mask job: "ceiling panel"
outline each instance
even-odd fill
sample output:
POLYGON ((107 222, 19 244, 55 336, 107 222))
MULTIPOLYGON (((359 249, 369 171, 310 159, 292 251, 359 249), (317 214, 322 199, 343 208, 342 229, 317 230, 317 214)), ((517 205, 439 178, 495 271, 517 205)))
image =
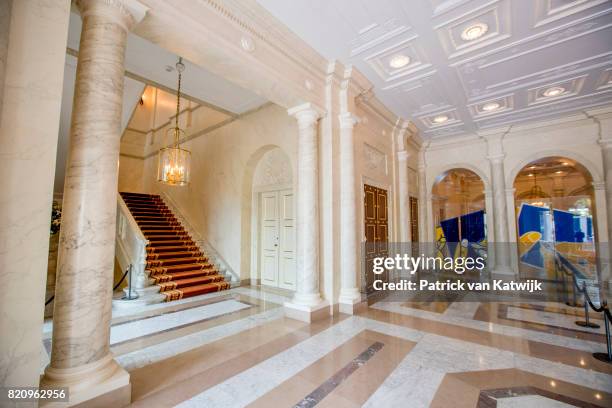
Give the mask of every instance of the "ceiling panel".
POLYGON ((380 1, 358 0, 256 0, 329 60, 337 59, 348 65, 355 65, 373 84, 377 95, 397 115, 413 120, 425 137, 442 137, 497 126, 559 116, 612 102, 612 0, 386 0, 380 1))

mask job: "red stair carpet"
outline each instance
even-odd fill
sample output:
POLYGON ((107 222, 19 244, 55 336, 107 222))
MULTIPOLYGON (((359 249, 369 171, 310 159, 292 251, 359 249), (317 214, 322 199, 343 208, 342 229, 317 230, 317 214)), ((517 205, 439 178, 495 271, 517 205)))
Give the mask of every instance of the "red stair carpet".
POLYGON ((165 294, 165 301, 170 301, 227 289, 231 287, 218 272, 215 267, 199 249, 192 239, 165 204, 159 195, 121 192, 122 197, 145 237, 149 242, 146 248, 147 254, 146 270, 160 288, 160 293, 165 294))

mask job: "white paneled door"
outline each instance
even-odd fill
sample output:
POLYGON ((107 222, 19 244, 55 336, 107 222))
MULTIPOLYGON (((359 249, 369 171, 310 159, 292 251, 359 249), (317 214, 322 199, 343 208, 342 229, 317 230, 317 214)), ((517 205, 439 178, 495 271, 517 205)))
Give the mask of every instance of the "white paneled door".
POLYGON ((295 290, 296 280, 295 241, 295 221, 293 195, 292 190, 261 192, 260 210, 261 220, 260 224, 261 228, 260 238, 261 246, 260 267, 262 284, 286 289, 295 290))

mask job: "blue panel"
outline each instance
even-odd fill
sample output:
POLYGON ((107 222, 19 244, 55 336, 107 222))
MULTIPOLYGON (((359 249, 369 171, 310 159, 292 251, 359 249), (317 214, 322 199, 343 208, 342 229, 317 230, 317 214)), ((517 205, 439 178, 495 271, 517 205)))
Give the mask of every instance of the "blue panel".
POLYGON ((469 243, 477 243, 483 241, 485 238, 485 214, 484 209, 461 216, 461 239, 467 239, 469 243))
POLYGON ((553 212, 555 231, 555 242, 577 242, 578 235, 577 232, 580 231, 579 220, 577 217, 575 220, 574 214, 567 212, 554 209, 553 212))
POLYGON ((449 251, 449 256, 454 257, 457 245, 460 240, 459 237, 459 218, 452 218, 439 222, 443 232, 446 239, 446 243, 449 251))
POLYGON ((534 231, 539 232, 544 236, 544 226, 543 219, 544 215, 550 211, 548 208, 539 207, 526 204, 522 204, 519 213, 518 223, 519 231, 519 236, 521 236, 528 232, 534 231))

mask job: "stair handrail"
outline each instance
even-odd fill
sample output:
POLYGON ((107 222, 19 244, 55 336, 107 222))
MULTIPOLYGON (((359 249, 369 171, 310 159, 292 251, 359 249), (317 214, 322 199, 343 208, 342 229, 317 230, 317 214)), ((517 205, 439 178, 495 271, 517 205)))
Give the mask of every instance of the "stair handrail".
POLYGON ((170 207, 176 217, 191 236, 192 238, 204 252, 210 252, 208 255, 212 256, 217 259, 217 263, 229 274, 233 282, 240 282, 238 276, 229 265, 227 262, 219 253, 198 231, 188 220, 185 216, 179 205, 176 202, 169 194, 162 190, 160 194, 165 203, 170 207))
POLYGON ((121 269, 126 270, 130 264, 133 266, 132 280, 131 285, 136 288, 143 288, 150 285, 148 277, 145 272, 146 264, 146 247, 149 242, 144 235, 124 200, 122 196, 118 193, 117 205, 116 244, 116 257, 121 269))

